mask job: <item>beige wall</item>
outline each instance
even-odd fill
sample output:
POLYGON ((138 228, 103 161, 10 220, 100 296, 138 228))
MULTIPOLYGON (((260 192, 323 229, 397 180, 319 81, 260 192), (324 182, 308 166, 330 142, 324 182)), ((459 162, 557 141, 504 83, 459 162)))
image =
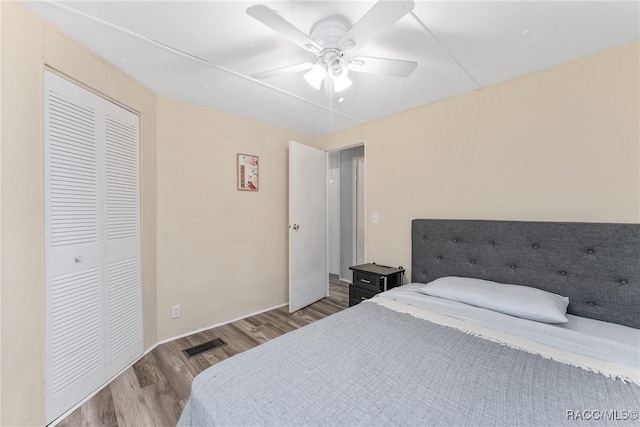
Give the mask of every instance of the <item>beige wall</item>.
POLYGON ((144 327, 146 348, 157 341, 156 316, 156 220, 155 95, 135 81, 50 27, 18 3, 0 1, 2 42, 1 88, 2 92, 1 201, 2 256, 1 299, 2 352, 1 357, 2 425, 42 425, 44 421, 44 277, 43 212, 43 77, 45 64, 140 112, 141 116, 141 164, 142 206, 144 327))
MULTIPOLYGON (((2 178, 2 130, 2 85, 2 42, 3 38, 1 28, 0 31, 0 310, 2 307, 2 288, 1 284, 2 272, 2 223, 1 219, 2 205, 2 178)), ((2 424, 2 349, 2 316, 0 313, 0 424, 2 424)), ((2 13, 3 9, 0 5, 0 26, 2 23, 2 13)))
POLYGON ((367 259, 385 264, 410 265, 410 220, 417 217, 582 221, 640 222, 639 43, 317 139, 155 96, 152 92, 45 24, 19 4, 0 1, 0 83, 0 178, 1 283, 0 288, 0 389, 1 425, 41 425, 44 420, 44 259, 43 236, 43 75, 45 63, 141 113, 142 137, 143 284, 145 348, 162 339, 287 302, 287 144, 290 139, 331 149, 366 142, 367 182, 367 213, 380 212, 380 224, 367 223, 367 259), (254 193, 236 191, 235 153, 244 152, 260 156, 260 192, 254 193), (182 317, 174 321, 169 317, 172 304, 182 305, 182 317))
POLYGON ((158 329, 160 340, 288 302, 288 211, 288 140, 306 143, 314 142, 310 137, 176 101, 159 98, 157 112, 158 186, 158 329), (259 156, 259 192, 236 191, 236 154, 240 152, 259 156), (181 304, 182 314, 180 319, 171 320, 171 306, 175 304, 181 304))
POLYGON ((366 201, 367 219, 366 246, 367 260, 392 265, 410 266, 410 225, 413 218, 441 218, 611 222, 640 222, 640 174, 639 43, 634 44, 510 81, 324 137, 321 145, 328 150, 366 140, 366 201), (371 224, 371 212, 379 212, 379 224, 371 224))

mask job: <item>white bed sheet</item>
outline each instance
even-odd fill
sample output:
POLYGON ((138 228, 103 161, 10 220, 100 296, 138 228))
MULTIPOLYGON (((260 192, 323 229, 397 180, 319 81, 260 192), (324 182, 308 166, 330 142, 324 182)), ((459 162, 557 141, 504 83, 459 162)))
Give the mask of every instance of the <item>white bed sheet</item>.
POLYGON ((378 294, 424 310, 449 316, 506 333, 526 338, 530 340, 557 348, 597 359, 620 364, 636 368, 640 367, 640 330, 625 326, 567 314, 569 321, 563 324, 549 324, 520 318, 450 300, 429 296, 416 291, 424 283, 411 283, 388 291, 378 294))

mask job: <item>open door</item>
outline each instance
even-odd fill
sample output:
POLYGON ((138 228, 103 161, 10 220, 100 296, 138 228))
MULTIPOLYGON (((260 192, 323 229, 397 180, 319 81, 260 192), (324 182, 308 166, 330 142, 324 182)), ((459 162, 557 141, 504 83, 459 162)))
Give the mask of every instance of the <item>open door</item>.
POLYGON ((299 143, 291 141, 289 145, 289 311, 293 312, 327 296, 328 288, 327 253, 327 210, 326 206, 327 192, 326 182, 327 176, 327 153, 299 143))
POLYGON ((355 188, 354 203, 354 239, 355 243, 354 248, 354 265, 360 265, 365 263, 365 225, 366 221, 364 205, 365 207, 365 187, 365 162, 364 157, 359 157, 354 159, 355 188))

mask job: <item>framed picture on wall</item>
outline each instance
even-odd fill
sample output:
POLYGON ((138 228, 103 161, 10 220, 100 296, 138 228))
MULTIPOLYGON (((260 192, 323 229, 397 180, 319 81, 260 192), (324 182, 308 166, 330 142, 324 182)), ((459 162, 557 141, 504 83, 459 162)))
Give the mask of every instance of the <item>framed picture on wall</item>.
POLYGON ((237 155, 237 189, 244 191, 258 191, 259 187, 259 167, 258 156, 239 153, 237 155))

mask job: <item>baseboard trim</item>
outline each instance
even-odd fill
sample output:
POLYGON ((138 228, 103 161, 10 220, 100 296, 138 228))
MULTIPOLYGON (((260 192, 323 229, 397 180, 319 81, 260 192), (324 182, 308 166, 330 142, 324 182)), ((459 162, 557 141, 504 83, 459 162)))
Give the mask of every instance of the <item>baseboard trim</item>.
POLYGON ((161 344, 162 344, 194 334, 218 327, 240 320, 263 313, 269 311, 283 307, 288 305, 288 302, 283 304, 278 305, 248 314, 247 315, 238 317, 231 320, 225 321, 201 328, 185 333, 164 339, 155 344, 149 351, 161 344))
POLYGON ((220 322, 215 324, 161 340, 151 346, 146 350, 137 358, 127 366, 113 376, 101 386, 93 392, 46 426, 50 427, 54 427, 61 422, 73 412, 97 394, 108 385, 117 377, 130 368, 142 358, 159 346, 177 339, 218 327, 240 320, 289 305, 288 302, 283 304, 278 305, 258 311, 226 321, 220 322))

